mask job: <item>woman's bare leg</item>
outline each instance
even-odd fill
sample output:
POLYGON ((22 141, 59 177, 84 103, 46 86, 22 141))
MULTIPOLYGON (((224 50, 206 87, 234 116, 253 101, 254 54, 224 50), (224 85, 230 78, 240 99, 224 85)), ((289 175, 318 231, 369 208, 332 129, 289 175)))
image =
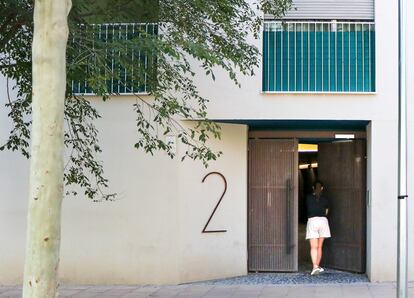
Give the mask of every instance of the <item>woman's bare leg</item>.
POLYGON ((317 241, 317 258, 316 263, 318 267, 319 267, 322 257, 323 246, 324 238, 320 238, 316 239, 317 241))
POLYGON ((310 245, 310 253, 312 261, 313 267, 313 268, 317 268, 319 266, 318 261, 318 239, 316 238, 314 239, 309 239, 310 245))

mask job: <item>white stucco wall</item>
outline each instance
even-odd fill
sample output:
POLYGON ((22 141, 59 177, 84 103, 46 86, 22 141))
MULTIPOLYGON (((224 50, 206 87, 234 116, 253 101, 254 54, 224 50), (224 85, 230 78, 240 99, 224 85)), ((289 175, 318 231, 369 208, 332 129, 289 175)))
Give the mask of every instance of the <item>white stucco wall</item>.
POLYGON ((188 161, 179 167, 179 196, 181 200, 179 208, 180 236, 178 240, 180 247, 179 255, 180 261, 180 278, 182 282, 242 275, 247 274, 247 127, 243 125, 222 125, 223 131, 222 142, 214 142, 211 147, 216 150, 222 150, 224 154, 207 169, 199 163, 188 161), (224 175, 227 181, 227 190, 210 223, 207 230, 228 230, 224 233, 201 233, 202 230, 224 190, 224 183, 221 177, 217 175, 211 175, 201 184, 203 177, 209 172, 219 172, 224 175))
POLYGON ((111 187, 109 191, 118 193, 117 200, 113 202, 93 203, 83 197, 64 199, 61 259, 61 274, 63 282, 92 284, 97 283, 173 283, 178 282, 177 268, 179 264, 176 256, 178 252, 178 243, 174 241, 178 236, 178 226, 177 215, 179 200, 178 193, 177 160, 171 160, 164 154, 157 154, 152 158, 133 148, 135 133, 135 119, 132 107, 133 101, 123 98, 118 98, 106 104, 99 101, 94 101, 102 116, 98 126, 101 132, 101 143, 104 151, 102 158, 111 187))
MULTIPOLYGON (((132 104, 136 101, 131 98, 117 98, 107 103, 94 101, 103 118, 97 123, 101 133, 101 142, 104 152, 101 157, 105 164, 105 171, 110 181, 110 192, 118 192, 117 201, 95 203, 83 197, 65 198, 63 207, 60 275, 62 283, 90 284, 174 284, 187 281, 245 274, 247 270, 246 232, 247 194, 246 184, 247 170, 247 127, 242 125, 223 125, 222 141, 212 140, 211 146, 223 152, 223 156, 205 169, 201 162, 172 160, 163 152, 150 156, 133 148, 135 136, 135 120, 132 104), (203 185, 200 180, 211 171, 221 171, 228 179, 228 191, 210 224, 211 228, 223 226, 229 231, 223 234, 201 234, 201 230, 215 205, 223 186, 218 177, 210 177, 203 185)), ((21 281, 23 269, 28 185, 29 162, 17 153, 0 152, 0 178, 2 189, 0 215, 0 234, 2 244, 0 248, 0 284, 17 284, 21 281)), ((2 104, 0 111, 0 134, 3 142, 8 134, 9 124, 2 104)), ((178 143, 178 157, 185 152, 185 147, 178 143)))
MULTIPOLYGON (((0 248, 0 284, 14 284, 20 280, 24 260, 26 217, 23 215, 26 214, 29 182, 28 160, 19 154, 8 151, 0 151, 0 185, 1 189, 0 202, 1 206, 0 211, 0 248)), ((7 102, 6 81, 0 74, 0 144, 4 144, 11 129, 11 123, 7 116, 7 111, 3 105, 7 102)))
POLYGON ((407 1, 407 71, 408 107, 407 111, 408 117, 408 192, 409 196, 408 203, 408 212, 409 214, 408 219, 409 227, 408 231, 409 239, 409 279, 414 281, 414 205, 413 201, 414 195, 414 83, 414 58, 413 54, 414 44, 414 20, 411 16, 414 11, 414 5, 413 1, 407 1))

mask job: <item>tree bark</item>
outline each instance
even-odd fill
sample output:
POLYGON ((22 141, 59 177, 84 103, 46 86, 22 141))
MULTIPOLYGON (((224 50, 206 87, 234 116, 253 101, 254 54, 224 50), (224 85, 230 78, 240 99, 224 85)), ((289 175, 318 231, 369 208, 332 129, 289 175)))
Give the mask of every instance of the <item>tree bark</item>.
POLYGON ((63 174, 64 106, 66 82, 66 48, 68 36, 68 30, 67 17, 71 7, 71 0, 36 0, 34 11, 34 31, 32 49, 32 64, 33 84, 32 111, 33 121, 32 125, 29 205, 28 209, 26 255, 23 285, 23 297, 53 298, 57 295, 61 221, 61 207, 63 195, 63 174))

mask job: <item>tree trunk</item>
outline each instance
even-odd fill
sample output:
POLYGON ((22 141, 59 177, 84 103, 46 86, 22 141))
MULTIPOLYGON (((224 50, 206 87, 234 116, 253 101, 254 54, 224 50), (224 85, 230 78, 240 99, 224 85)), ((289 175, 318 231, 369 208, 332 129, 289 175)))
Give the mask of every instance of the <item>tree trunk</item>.
POLYGON ((53 298, 57 295, 61 216, 61 206, 63 195, 63 145, 64 107, 66 80, 66 48, 68 36, 67 17, 71 7, 71 0, 36 0, 34 12, 34 31, 32 49, 33 94, 32 110, 33 120, 31 141, 30 189, 28 213, 26 254, 23 287, 23 297, 53 298))

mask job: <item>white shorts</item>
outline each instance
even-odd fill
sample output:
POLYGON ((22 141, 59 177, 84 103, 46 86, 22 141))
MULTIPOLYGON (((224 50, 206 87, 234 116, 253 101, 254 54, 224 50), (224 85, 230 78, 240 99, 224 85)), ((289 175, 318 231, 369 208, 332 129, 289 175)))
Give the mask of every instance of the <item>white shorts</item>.
POLYGON ((328 221, 326 217, 313 217, 308 219, 306 233, 306 239, 325 238, 329 238, 331 237, 329 225, 328 221))

